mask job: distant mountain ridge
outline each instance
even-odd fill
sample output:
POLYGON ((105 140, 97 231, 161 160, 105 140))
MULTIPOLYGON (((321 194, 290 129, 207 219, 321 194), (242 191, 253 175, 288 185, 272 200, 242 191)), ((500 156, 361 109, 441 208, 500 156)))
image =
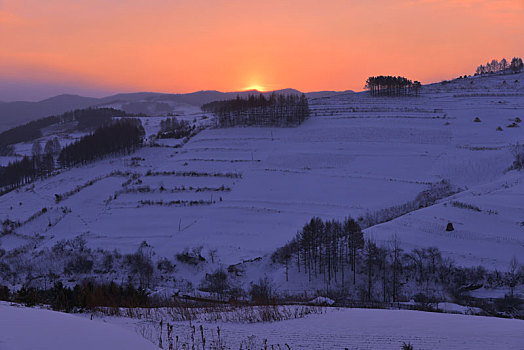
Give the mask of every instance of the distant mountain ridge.
MULTIPOLYGON (((267 96, 272 93, 289 94, 302 94, 299 90, 289 88, 266 92, 260 92, 256 90, 233 92, 222 92, 214 90, 206 90, 182 94, 157 93, 151 92, 122 93, 100 98, 86 97, 78 95, 64 94, 36 102, 19 101, 11 102, 0 101, 0 131, 41 118, 66 112, 71 110, 92 107, 111 107, 121 109, 129 112, 155 114, 164 114, 173 110, 178 105, 188 105, 197 106, 214 101, 235 98, 239 96, 244 97, 254 93, 261 93, 267 96)), ((336 94, 353 92, 348 90, 343 92, 331 91, 322 91, 305 93, 308 98, 314 98, 331 96, 336 94)))

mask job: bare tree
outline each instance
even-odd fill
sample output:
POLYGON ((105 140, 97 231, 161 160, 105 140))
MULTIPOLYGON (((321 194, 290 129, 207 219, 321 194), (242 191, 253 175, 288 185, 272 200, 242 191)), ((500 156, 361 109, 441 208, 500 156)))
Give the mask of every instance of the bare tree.
POLYGON ((32 155, 37 157, 41 155, 42 153, 42 149, 41 144, 37 141, 35 141, 32 146, 32 155))
POLYGON ((519 263, 516 257, 514 255, 510 261, 509 267, 507 275, 507 283, 510 289, 510 295, 512 299, 514 295, 514 290, 520 279, 519 263))

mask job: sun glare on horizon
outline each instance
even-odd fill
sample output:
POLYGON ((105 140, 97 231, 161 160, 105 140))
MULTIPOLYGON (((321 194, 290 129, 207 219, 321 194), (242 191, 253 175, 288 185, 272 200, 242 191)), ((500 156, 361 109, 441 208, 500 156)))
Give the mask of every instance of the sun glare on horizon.
POLYGON ((255 90, 256 90, 260 92, 264 92, 265 90, 266 89, 262 86, 257 84, 253 84, 243 89, 246 91, 255 90))

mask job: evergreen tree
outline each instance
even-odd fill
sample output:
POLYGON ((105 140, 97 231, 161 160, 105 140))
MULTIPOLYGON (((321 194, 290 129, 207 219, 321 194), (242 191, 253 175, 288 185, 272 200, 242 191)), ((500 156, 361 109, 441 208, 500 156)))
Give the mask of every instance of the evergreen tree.
POLYGON ((411 95, 414 91, 418 96, 418 91, 421 86, 419 82, 415 87, 414 83, 410 80, 404 77, 398 76, 397 77, 391 76, 372 76, 367 79, 365 87, 369 90, 372 96, 407 96, 411 95))
POLYGON ((267 99, 263 94, 255 95, 250 95, 246 98, 237 97, 236 99, 223 101, 217 101, 206 104, 202 106, 202 110, 213 113, 217 117, 218 127, 230 127, 239 125, 248 126, 276 126, 280 127, 300 125, 310 114, 308 101, 305 95, 286 95, 273 93, 267 99))
POLYGON ((524 64, 523 63, 522 58, 514 57, 511 62, 510 64, 510 68, 514 73, 518 73, 519 72, 524 68, 524 64))

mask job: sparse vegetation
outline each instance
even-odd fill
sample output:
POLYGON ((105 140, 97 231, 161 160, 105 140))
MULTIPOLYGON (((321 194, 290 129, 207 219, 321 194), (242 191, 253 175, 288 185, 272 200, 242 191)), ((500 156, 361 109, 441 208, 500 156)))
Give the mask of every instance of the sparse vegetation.
POLYGON ((195 265, 195 266, 201 263, 206 261, 206 260, 201 254, 202 247, 199 247, 191 249, 186 249, 181 253, 176 254, 176 258, 179 262, 184 263, 191 265, 195 265))
POLYGON ((157 138, 171 138, 178 139, 183 138, 191 134, 195 127, 191 127, 189 122, 184 120, 179 120, 173 117, 174 118, 168 118, 161 121, 160 126, 160 130, 157 134, 157 138))
POLYGON ((451 204, 454 207, 465 209, 474 210, 472 211, 482 212, 482 210, 478 207, 470 204, 457 201, 452 201, 451 204))
POLYGON ((359 218, 358 221, 361 226, 365 228, 389 221, 413 211, 433 205, 439 200, 460 192, 460 190, 452 186, 450 182, 446 180, 443 180, 438 183, 431 184, 429 188, 419 193, 414 200, 404 203, 404 204, 387 208, 373 212, 367 212, 364 216, 359 218))
POLYGON ((214 177, 237 178, 242 178, 242 174, 240 173, 229 172, 223 173, 216 172, 214 173, 203 172, 191 171, 169 171, 155 172, 148 170, 144 176, 169 176, 192 177, 214 177))
POLYGON ((401 349, 404 350, 414 350, 414 348, 412 344, 408 342, 408 343, 403 342, 401 349))
POLYGON ((514 145, 513 144, 511 151, 514 157, 514 160, 512 165, 510 169, 518 170, 522 170, 524 167, 524 146, 518 143, 514 145))

